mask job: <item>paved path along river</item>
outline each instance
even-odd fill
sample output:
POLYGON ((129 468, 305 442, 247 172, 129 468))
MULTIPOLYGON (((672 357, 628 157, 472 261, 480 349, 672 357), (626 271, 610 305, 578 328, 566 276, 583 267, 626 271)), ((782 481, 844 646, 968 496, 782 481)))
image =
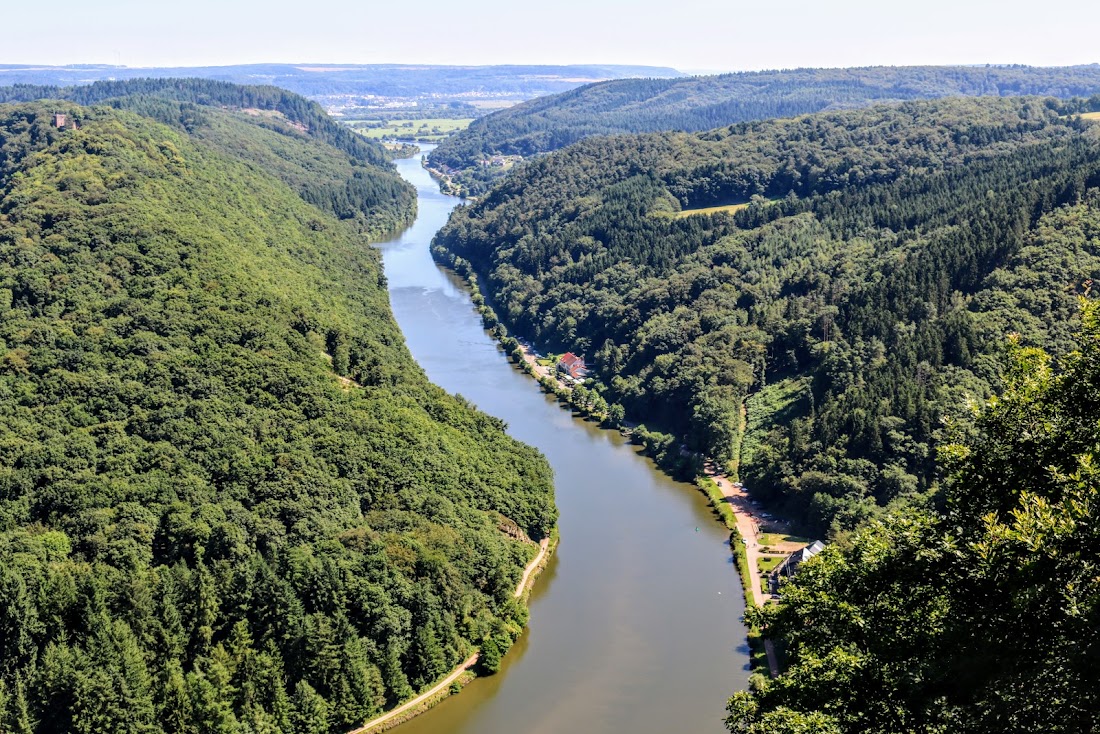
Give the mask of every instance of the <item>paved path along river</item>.
POLYGON ((539 390, 535 382, 512 367, 494 341, 486 335, 463 287, 430 260, 429 242, 457 202, 441 195, 417 159, 397 162, 400 172, 418 187, 420 212, 416 224, 382 248, 393 309, 414 357, 436 384, 466 397, 483 410, 506 421, 513 436, 538 448, 547 456, 555 472, 561 544, 532 591, 529 628, 507 656, 499 675, 474 681, 464 691, 396 730, 401 734, 506 734, 564 732, 654 734, 676 731, 719 734, 728 694, 746 684, 748 671, 741 589, 726 541, 729 534, 712 517, 702 495, 690 485, 675 482, 658 472, 617 434, 575 419, 539 390))

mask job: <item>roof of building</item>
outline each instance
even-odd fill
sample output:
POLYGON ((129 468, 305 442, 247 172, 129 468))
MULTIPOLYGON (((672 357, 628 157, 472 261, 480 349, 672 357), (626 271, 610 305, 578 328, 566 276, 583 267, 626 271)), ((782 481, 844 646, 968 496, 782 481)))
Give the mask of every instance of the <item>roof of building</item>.
POLYGON ((815 540, 814 542, 790 554, 772 573, 774 577, 785 576, 791 576, 799 565, 820 553, 825 548, 825 544, 819 540, 815 540))
POLYGON ((820 540, 816 540, 811 544, 806 546, 798 552, 801 556, 800 560, 805 561, 815 556, 823 550, 825 546, 820 540))
POLYGON ((565 352, 558 361, 562 364, 568 366, 578 365, 584 367, 584 361, 582 357, 579 357, 570 352, 565 352))

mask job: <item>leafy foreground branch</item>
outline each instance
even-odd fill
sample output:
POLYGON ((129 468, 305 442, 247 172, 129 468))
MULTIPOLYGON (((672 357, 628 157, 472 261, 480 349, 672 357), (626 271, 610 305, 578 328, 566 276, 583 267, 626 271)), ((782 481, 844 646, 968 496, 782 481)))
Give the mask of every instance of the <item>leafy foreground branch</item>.
POLYGON ((827 548, 784 588, 782 604, 749 613, 753 621, 787 643, 791 666, 775 681, 754 677, 752 691, 736 693, 729 702, 728 729, 746 734, 934 732, 1091 732, 1100 727, 1100 523, 1097 504, 1100 482, 1100 307, 1085 303, 1079 351, 1070 354, 1056 370, 1043 350, 1016 347, 1004 394, 986 405, 970 434, 940 451, 949 476, 939 511, 912 510, 871 523, 853 535, 848 546, 827 548))

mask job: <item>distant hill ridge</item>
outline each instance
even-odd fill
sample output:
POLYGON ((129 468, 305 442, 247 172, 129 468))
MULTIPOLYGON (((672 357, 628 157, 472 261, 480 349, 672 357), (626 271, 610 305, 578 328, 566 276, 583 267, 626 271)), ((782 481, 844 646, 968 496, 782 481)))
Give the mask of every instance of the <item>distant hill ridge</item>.
POLYGON ((679 77, 682 72, 666 67, 590 64, 566 65, 491 65, 485 66, 401 64, 298 64, 273 63, 223 66, 132 68, 123 66, 97 65, 48 66, 44 65, 0 65, 0 84, 74 85, 106 80, 125 80, 138 78, 193 77, 237 83, 274 85, 308 97, 343 94, 413 97, 429 93, 452 94, 478 89, 488 92, 514 92, 525 98, 561 92, 586 82, 631 77, 679 77))
POLYGON ((447 140, 430 155, 434 166, 460 170, 456 179, 470 195, 481 195, 500 174, 500 169, 479 166, 479 161, 493 154, 529 156, 555 150, 594 135, 672 130, 703 131, 745 121, 794 116, 830 109, 860 107, 874 103, 956 96, 1009 96, 1036 95, 1066 98, 1100 93, 1100 65, 1064 67, 992 66, 988 67, 940 66, 778 70, 668 79, 623 79, 591 84, 553 96, 536 99, 473 121, 468 129, 447 140))

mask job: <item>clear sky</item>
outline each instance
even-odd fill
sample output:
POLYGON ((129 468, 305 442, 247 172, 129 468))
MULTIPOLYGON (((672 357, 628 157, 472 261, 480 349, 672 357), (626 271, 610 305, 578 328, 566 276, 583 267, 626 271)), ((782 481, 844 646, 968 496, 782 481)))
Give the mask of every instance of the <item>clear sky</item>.
POLYGON ((48 6, 9 0, 0 12, 5 32, 0 51, 0 63, 121 63, 128 66, 213 65, 258 62, 419 63, 450 64, 534 63, 627 63, 671 66, 684 70, 737 70, 815 66, 1007 63, 1050 65, 1100 63, 1100 0, 786 0, 550 0, 538 3, 521 0, 200 0, 50 0, 48 6))

